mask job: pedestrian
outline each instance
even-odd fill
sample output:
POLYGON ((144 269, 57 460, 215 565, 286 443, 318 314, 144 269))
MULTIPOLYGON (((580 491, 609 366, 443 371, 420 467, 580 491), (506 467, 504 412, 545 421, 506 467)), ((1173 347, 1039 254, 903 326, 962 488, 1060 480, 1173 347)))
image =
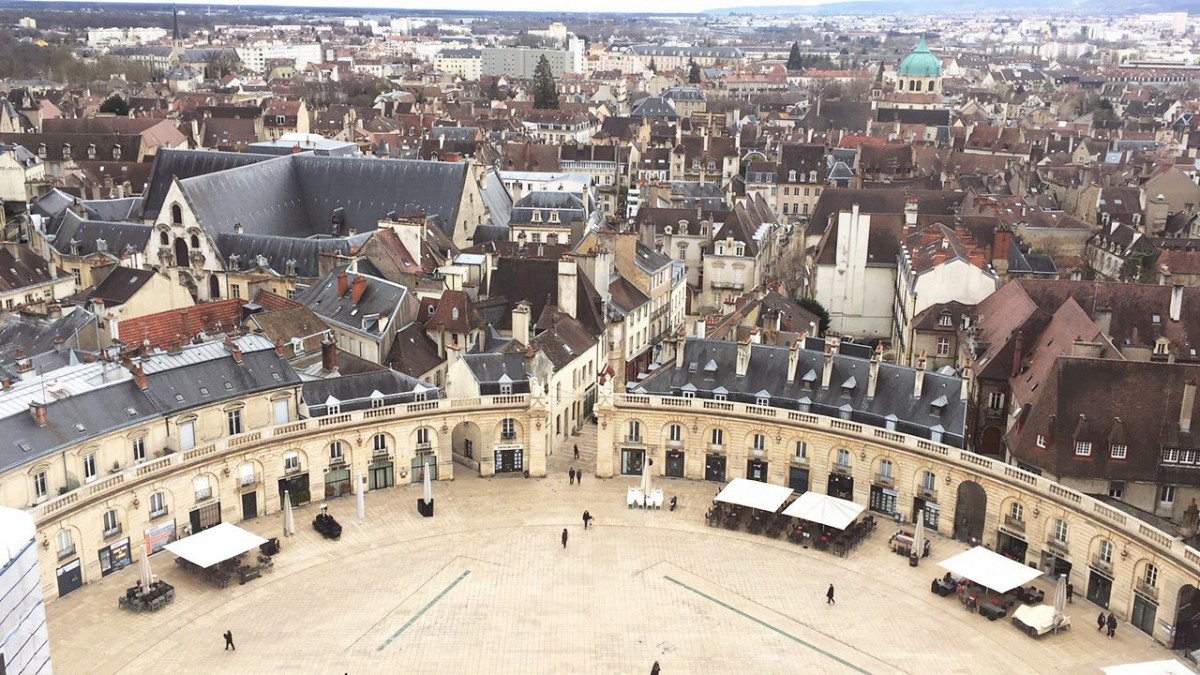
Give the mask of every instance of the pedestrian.
POLYGON ((833 584, 830 584, 826 594, 827 600, 827 604, 836 604, 834 598, 835 592, 833 584))
POLYGON ((579 449, 577 444, 575 444, 574 447, 574 459, 578 460, 579 458, 579 449))
POLYGON ((661 670, 659 664, 656 660, 652 666, 650 675, 659 675, 661 670))
POLYGON ((1107 619, 1107 629, 1108 627, 1107 636, 1114 639, 1117 626, 1117 621, 1114 614, 1110 612, 1107 619))
POLYGON ((1106 622, 1106 617, 1105 612, 1101 611, 1098 617, 1098 625, 1097 632, 1101 631, 1105 628, 1106 622))
POLYGON ((1066 586, 1066 596, 1068 604, 1071 604, 1073 600, 1073 585, 1069 581, 1066 586))
POLYGON ((579 470, 576 474, 576 484, 581 485, 582 483, 582 470, 579 470))
POLYGON ((583 514, 583 521, 586 531, 590 526, 590 522, 593 518, 587 510, 583 514))
POLYGON ((231 630, 227 630, 223 635, 225 642, 225 650, 232 650, 236 651, 236 646, 234 645, 233 638, 231 630))
POLYGON ((573 467, 569 470, 570 484, 574 484, 575 483, 576 473, 575 469, 573 467))
POLYGON ((568 540, 568 531, 565 527, 562 532, 561 539, 562 545, 565 550, 568 540))

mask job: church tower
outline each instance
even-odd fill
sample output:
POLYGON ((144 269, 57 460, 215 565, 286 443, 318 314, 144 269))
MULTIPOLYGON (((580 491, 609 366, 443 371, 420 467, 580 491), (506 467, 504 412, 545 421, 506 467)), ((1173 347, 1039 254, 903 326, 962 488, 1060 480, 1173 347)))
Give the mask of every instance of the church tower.
POLYGON ((923 36, 916 47, 901 63, 898 69, 896 87, 896 93, 937 94, 942 94, 942 65, 940 61, 930 50, 923 36))

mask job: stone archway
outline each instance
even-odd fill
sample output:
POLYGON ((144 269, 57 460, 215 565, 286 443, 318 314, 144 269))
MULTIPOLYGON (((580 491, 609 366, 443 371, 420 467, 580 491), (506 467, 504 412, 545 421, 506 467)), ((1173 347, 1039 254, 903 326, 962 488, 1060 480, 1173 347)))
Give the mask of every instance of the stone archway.
POLYGON ((1176 629, 1172 648, 1190 651, 1200 647, 1200 589, 1191 584, 1186 584, 1180 588, 1178 596, 1177 607, 1174 624, 1176 629))
POLYGON ((480 467, 480 460, 484 452, 482 432, 478 424, 470 421, 463 421, 456 425, 452 431, 451 438, 453 461, 470 467, 478 471, 480 467))
POLYGON ((982 538, 986 521, 987 499, 987 493, 981 485, 973 481, 963 481, 958 485, 955 512, 953 535, 955 539, 962 541, 974 540, 979 542, 982 538))

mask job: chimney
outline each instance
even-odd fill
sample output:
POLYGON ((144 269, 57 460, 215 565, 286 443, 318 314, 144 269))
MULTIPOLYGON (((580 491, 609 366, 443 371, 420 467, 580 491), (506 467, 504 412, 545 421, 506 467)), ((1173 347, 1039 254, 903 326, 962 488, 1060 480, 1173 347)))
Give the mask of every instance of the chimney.
POLYGON ((911 196, 907 198, 904 209, 905 225, 908 227, 915 227, 917 223, 918 211, 918 201, 916 197, 911 196))
POLYGON ((524 365, 526 376, 530 374, 534 357, 536 353, 531 347, 527 347, 525 352, 524 365))
POLYGON ((131 369, 133 374, 134 381, 140 390, 145 391, 148 389, 148 379, 141 364, 139 363, 131 369))
POLYGON ((751 354, 751 346, 752 342, 749 338, 738 342, 736 368, 736 377, 745 377, 747 373, 751 354))
POLYGON ((1013 356, 1013 360, 1010 377, 1014 377, 1020 373, 1022 364, 1024 343, 1023 331, 1018 331, 1015 340, 1013 356))
POLYGON ((1197 385, 1195 379, 1187 381, 1184 386, 1180 416, 1179 421, 1180 432, 1186 434, 1190 433, 1191 420, 1193 416, 1197 385))
POLYGON ((1169 309, 1169 317, 1171 321, 1176 322, 1181 321, 1181 314, 1183 298, 1183 284, 1175 284, 1172 286, 1169 309))
POLYGON ((331 372, 337 369, 337 349, 336 344, 328 333, 321 344, 322 358, 322 369, 327 372, 331 372))
POLYGON ((874 398, 878 379, 879 365, 882 352, 882 343, 878 343, 871 357, 869 365, 869 372, 867 394, 868 399, 874 398))
POLYGON ((513 339, 525 346, 528 346, 531 338, 531 305, 526 301, 522 300, 512 309, 512 331, 513 339))
POLYGON ((577 303, 576 285, 577 277, 577 263, 571 255, 565 255, 558 261, 558 293, 557 306, 560 311, 574 318, 576 317, 577 303))
POLYGON ((919 399, 922 394, 923 384, 926 368, 926 360, 927 354, 925 350, 922 350, 919 356, 914 375, 914 398, 919 399))
POLYGON ((694 326, 694 334, 697 338, 702 339, 706 339, 706 323, 704 319, 696 319, 694 326))
POLYGON ((240 223, 235 223, 234 228, 234 234, 243 234, 244 230, 243 225, 239 222, 240 223))
POLYGON ((680 334, 675 334, 670 338, 673 342, 674 358, 676 369, 682 371, 685 359, 685 353, 686 339, 680 334))
POLYGON ((1006 269, 1012 242, 1012 232, 1005 227, 1001 226, 995 230, 991 256, 993 261, 1004 261, 1006 269))
POLYGON ((45 404, 39 401, 31 401, 29 405, 29 410, 30 414, 39 427, 46 427, 46 415, 45 404))
POLYGON ((282 343, 276 340, 275 345, 275 351, 276 355, 280 357, 284 357, 284 348, 282 343))
POLYGON ((342 269, 337 276, 337 285, 338 297, 344 296, 348 289, 348 279, 346 271, 342 269))
POLYGON ((830 385, 831 381, 833 366, 833 357, 836 352, 838 344, 836 338, 829 338, 826 342, 824 354, 824 362, 822 374, 822 387, 827 389, 830 385))
POLYGON ((354 279, 351 285, 351 301, 352 305, 357 305, 366 291, 368 284, 366 277, 361 274, 357 274, 354 279))
POLYGON ((971 395, 971 379, 975 374, 971 369, 971 360, 967 358, 967 363, 963 366, 962 377, 962 387, 958 394, 958 398, 965 403, 971 395))
POLYGON ((232 351, 232 356, 234 361, 239 365, 243 363, 243 353, 239 345, 234 344, 232 351))
POLYGON ((797 376, 797 369, 799 361, 799 349, 804 337, 799 337, 789 345, 788 368, 786 378, 788 382, 793 382, 797 376))

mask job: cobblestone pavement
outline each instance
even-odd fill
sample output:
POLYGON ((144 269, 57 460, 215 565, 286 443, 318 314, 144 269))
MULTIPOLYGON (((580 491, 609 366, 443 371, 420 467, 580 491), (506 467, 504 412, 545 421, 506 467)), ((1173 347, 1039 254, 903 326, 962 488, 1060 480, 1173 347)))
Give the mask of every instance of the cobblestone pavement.
MULTIPOLYGON (((284 540, 274 572, 244 585, 215 590, 180 572, 167 552, 153 557, 154 572, 177 586, 177 601, 154 615, 136 615, 117 610, 117 596, 137 578, 136 564, 48 605, 54 669, 60 673, 560 673, 647 673, 657 659, 665 675, 681 673, 1095 673, 1100 666, 1172 657, 1148 637, 1123 623, 1111 641, 1090 628, 1099 609, 1080 601, 1071 607, 1076 629, 1033 641, 1004 620, 991 622, 929 592, 929 581, 941 573, 933 561, 963 550, 965 545, 934 537, 933 557, 916 568, 886 550, 886 526, 846 558, 800 548, 783 540, 706 527, 703 517, 717 486, 703 482, 667 480, 658 483, 681 502, 676 512, 626 510, 623 493, 637 478, 567 480, 569 467, 594 466, 594 438, 590 427, 550 456, 548 479, 477 478, 458 466, 455 481, 434 484, 435 518, 421 518, 414 508, 422 486, 408 485, 367 494, 367 521, 358 523, 353 497, 328 503, 331 512, 344 526, 341 541, 325 541, 309 527, 316 505, 296 510, 297 535, 284 540), (232 629, 238 651, 223 651, 222 632, 232 629), (826 605, 824 594, 830 582, 837 587, 836 605, 826 605), (586 532, 580 518, 586 508, 597 520, 586 532), (580 444, 581 460, 572 460, 572 444, 580 444), (564 527, 570 536, 565 550, 559 540, 564 527)), ((267 537, 281 534, 281 516, 275 512, 243 525, 267 537)))

